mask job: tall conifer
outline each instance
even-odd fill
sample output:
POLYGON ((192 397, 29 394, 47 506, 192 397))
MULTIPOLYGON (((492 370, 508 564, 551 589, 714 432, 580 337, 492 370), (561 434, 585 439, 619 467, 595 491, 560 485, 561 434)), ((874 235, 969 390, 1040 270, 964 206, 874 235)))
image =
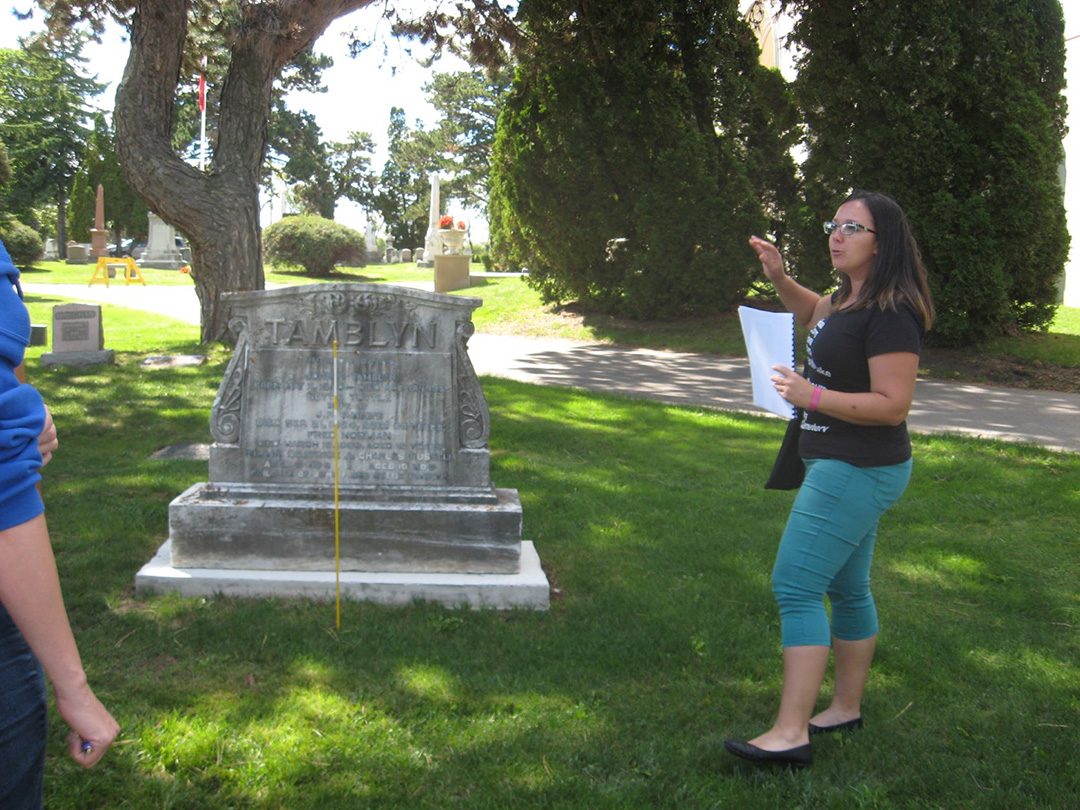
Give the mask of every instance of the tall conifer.
POLYGON ((829 217, 850 187, 874 188, 892 194, 908 212, 927 263, 939 315, 934 337, 941 343, 961 344, 1020 329, 1045 328, 1055 312, 1056 288, 1068 251, 1060 170, 1063 161, 1064 107, 1064 41, 1062 12, 1059 0, 985 0, 963 4, 942 0, 863 0, 847 3, 792 0, 786 5, 799 16, 792 42, 803 49, 795 88, 809 132, 805 170, 808 204, 796 264, 808 282, 822 284, 829 274, 819 221, 829 217))

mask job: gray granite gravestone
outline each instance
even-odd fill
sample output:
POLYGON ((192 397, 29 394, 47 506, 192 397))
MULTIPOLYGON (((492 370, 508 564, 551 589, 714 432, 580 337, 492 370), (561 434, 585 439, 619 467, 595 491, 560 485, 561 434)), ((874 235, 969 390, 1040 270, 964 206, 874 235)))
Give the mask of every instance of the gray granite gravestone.
MULTIPOLYGON (((231 327, 238 339, 212 409, 209 481, 195 485, 174 500, 169 509, 171 563, 174 568, 321 571, 335 570, 334 524, 335 444, 336 449, 341 571, 514 576, 522 566, 521 507, 516 490, 494 488, 489 476, 488 407, 466 349, 473 330, 471 314, 481 301, 388 285, 335 283, 226 295, 231 327)), ((545 578, 541 606, 548 605, 545 578)))
POLYGON ((164 269, 178 269, 185 265, 185 261, 177 245, 176 232, 172 225, 166 222, 152 212, 148 212, 148 237, 146 249, 138 260, 139 267, 144 267, 164 269))
POLYGON ((74 303, 53 306, 53 352, 41 354, 40 364, 47 367, 60 365, 85 366, 112 363, 114 359, 114 351, 104 349, 101 305, 74 303))
POLYGON ((84 264, 90 262, 90 245, 72 242, 67 242, 66 261, 69 264, 84 264))

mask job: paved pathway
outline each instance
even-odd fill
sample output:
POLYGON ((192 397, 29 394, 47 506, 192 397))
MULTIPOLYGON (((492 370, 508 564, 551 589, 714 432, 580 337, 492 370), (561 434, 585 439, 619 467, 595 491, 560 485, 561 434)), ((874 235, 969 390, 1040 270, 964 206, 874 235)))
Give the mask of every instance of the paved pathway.
MULTIPOLYGON (((746 360, 711 355, 629 348, 564 340, 477 334, 469 342, 470 357, 478 373, 547 385, 563 385, 649 398, 676 404, 761 413, 753 404, 746 360)), ((947 432, 1038 444, 1055 449, 1080 452, 1080 395, 928 380, 920 380, 908 422, 913 431, 926 433, 947 432)), ((54 295, 76 300, 109 303, 163 314, 192 323, 199 323, 199 306, 192 287, 97 286, 87 287, 26 283, 23 290, 34 295, 54 295)))

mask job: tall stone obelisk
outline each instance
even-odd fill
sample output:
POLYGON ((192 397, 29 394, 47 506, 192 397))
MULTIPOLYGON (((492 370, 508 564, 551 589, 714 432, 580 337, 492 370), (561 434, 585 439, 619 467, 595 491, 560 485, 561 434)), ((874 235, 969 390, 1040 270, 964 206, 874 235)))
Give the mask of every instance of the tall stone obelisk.
POLYGON ((97 187, 95 207, 95 214, 94 227, 90 230, 91 236, 91 256, 95 258, 108 255, 107 242, 108 232, 105 228, 104 205, 104 192, 103 187, 100 183, 97 187))
POLYGON ((437 172, 432 172, 430 176, 431 186, 431 194, 429 208, 429 223, 425 238, 424 258, 416 264, 425 267, 433 267, 435 255, 442 252, 442 242, 438 232, 440 201, 440 180, 437 172))

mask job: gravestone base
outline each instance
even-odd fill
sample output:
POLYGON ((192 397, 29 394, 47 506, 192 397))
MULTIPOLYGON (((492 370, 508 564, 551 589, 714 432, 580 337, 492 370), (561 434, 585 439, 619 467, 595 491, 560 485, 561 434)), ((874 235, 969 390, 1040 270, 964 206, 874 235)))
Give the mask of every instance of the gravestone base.
MULTIPOLYGON (((521 569, 515 574, 477 574, 378 572, 341 572, 340 588, 343 599, 390 605, 408 605, 415 601, 433 602, 452 607, 547 610, 549 606, 549 584, 532 541, 521 541, 521 569)), ((324 601, 334 600, 337 592, 337 579, 334 571, 178 568, 171 563, 171 541, 165 541, 152 560, 136 574, 135 587, 137 595, 174 594, 186 597, 303 598, 324 601)))
MULTIPOLYGON (((374 492, 362 498, 353 490, 338 500, 340 562, 342 571, 513 574, 519 570, 522 514, 517 490, 459 488, 458 492, 447 490, 413 493, 374 492)), ((170 504, 169 518, 172 564, 182 568, 263 569, 333 571, 335 567, 333 492, 321 496, 299 488, 292 492, 251 485, 196 483, 170 504)))
POLYGON ((115 354, 113 350, 92 351, 56 352, 42 354, 40 358, 40 364, 44 367, 64 366, 77 367, 85 367, 110 364, 115 364, 115 354))
POLYGON ((469 255, 437 255, 434 259, 434 289, 436 293, 443 293, 456 290, 470 287, 469 255))
POLYGON ((178 252, 177 253, 156 257, 147 257, 145 253, 137 262, 138 266, 145 269, 157 269, 178 270, 186 265, 186 263, 178 252))

